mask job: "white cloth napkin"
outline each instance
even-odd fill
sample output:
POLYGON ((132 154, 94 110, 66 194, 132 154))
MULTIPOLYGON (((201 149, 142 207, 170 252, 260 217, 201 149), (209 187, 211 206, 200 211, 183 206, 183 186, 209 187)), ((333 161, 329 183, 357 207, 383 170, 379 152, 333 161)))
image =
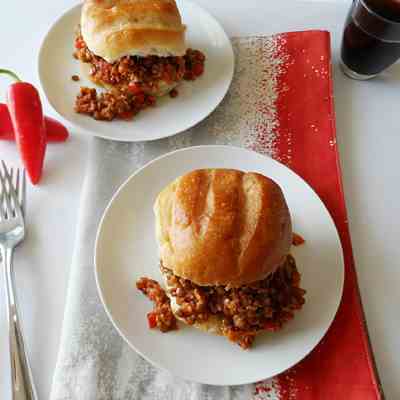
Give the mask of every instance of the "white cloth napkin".
POLYGON ((228 144, 252 148, 265 154, 272 154, 274 149, 274 131, 277 122, 274 102, 277 96, 277 79, 282 61, 277 54, 277 37, 253 37, 233 40, 236 58, 235 76, 229 92, 222 103, 212 115, 189 131, 170 138, 148 143, 122 143, 92 138, 83 190, 76 247, 71 270, 60 349, 52 386, 50 400, 120 400, 124 399, 201 400, 245 400, 253 398, 274 398, 273 381, 267 397, 255 393, 253 385, 230 387, 217 387, 186 382, 154 367, 134 352, 120 337, 109 320, 100 301, 95 284, 93 258, 95 236, 101 216, 112 195, 121 183, 140 166, 159 155, 181 147, 203 144, 228 144), (261 103, 265 112, 258 112, 261 103))

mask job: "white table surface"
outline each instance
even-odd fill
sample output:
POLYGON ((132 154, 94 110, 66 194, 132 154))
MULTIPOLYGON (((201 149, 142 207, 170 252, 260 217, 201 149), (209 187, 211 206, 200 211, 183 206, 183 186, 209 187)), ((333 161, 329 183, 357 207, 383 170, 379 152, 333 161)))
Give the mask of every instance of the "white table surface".
MULTIPOLYGON (((343 77, 335 64, 335 94, 338 138, 349 219, 360 287, 370 335, 384 390, 388 399, 400 399, 400 311, 400 264, 399 183, 400 173, 399 162, 400 134, 398 130, 398 117, 400 85, 400 65, 396 65, 380 79, 368 82, 355 82, 343 77)), ((48 146, 44 176, 41 186, 29 189, 29 236, 23 246, 19 248, 16 258, 17 284, 24 330, 40 399, 48 399, 59 344, 69 269, 73 254, 79 207, 80 194, 84 176, 88 138, 74 135, 66 144, 48 146)), ((294 0, 287 8, 288 1, 282 1, 282 12, 286 17, 285 22, 268 19, 268 9, 273 1, 261 0, 232 1, 226 0, 197 0, 221 21, 229 35, 259 34, 309 28, 323 28, 332 31, 336 58, 342 25, 349 0, 326 0, 319 7, 314 5, 311 12, 300 18, 304 5, 294 0)), ((37 84, 37 56, 40 43, 52 21, 76 2, 69 0, 30 2, 15 0, 2 6, 0 17, 0 33, 1 67, 13 68, 25 80, 37 84)), ((4 302, 4 282, 1 274, 0 282, 0 399, 10 399, 8 340, 4 302)), ((0 141, 0 157, 14 165, 20 164, 15 145, 0 141)), ((4 94, 9 80, 0 78, 0 100, 4 101, 4 94)), ((43 98, 46 115, 56 115, 43 98)))

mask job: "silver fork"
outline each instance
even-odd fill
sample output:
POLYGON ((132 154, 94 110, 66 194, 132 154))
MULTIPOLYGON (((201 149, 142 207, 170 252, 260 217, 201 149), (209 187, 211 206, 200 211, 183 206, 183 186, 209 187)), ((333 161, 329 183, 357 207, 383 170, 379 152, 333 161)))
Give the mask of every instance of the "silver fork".
POLYGON ((21 175, 19 169, 17 169, 15 181, 14 180, 13 168, 9 172, 3 160, 0 169, 0 254, 3 261, 5 274, 7 305, 7 311, 9 330, 10 356, 11 362, 12 400, 38 400, 33 382, 32 374, 24 344, 18 313, 13 268, 13 251, 16 246, 23 241, 25 234, 26 196, 26 185, 25 170, 21 175))

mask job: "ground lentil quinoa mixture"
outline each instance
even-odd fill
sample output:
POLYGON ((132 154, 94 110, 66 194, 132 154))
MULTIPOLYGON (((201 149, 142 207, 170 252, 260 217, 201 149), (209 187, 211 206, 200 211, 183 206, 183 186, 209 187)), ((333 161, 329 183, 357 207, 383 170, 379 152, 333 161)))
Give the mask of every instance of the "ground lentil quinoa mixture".
MULTIPOLYGON (((285 263, 272 274, 263 280, 236 288, 230 288, 223 286, 198 286, 190 281, 176 276, 168 269, 161 265, 161 271, 167 280, 170 295, 174 297, 179 308, 177 315, 190 325, 207 321, 211 315, 218 316, 222 321, 222 334, 245 349, 250 348, 258 331, 277 331, 294 316, 294 311, 300 309, 304 303, 305 290, 300 287, 300 276, 293 257, 289 255, 285 263)), ((177 328, 176 320, 172 313, 169 299, 165 292, 156 281, 146 278, 140 278, 136 287, 156 303, 155 309, 148 315, 150 328, 158 327, 163 332, 177 328)))
MULTIPOLYGON (((88 115, 98 120, 131 119, 142 110, 156 104, 156 94, 160 88, 168 87, 182 80, 194 80, 203 74, 204 70, 205 57, 203 53, 197 50, 188 49, 183 57, 167 57, 149 56, 145 57, 133 56, 126 56, 113 63, 109 63, 89 50, 80 33, 78 33, 75 43, 74 57, 84 63, 90 64, 90 75, 93 81, 101 85, 112 85, 111 89, 107 92, 97 93, 97 89, 82 87, 76 99, 75 106, 75 112, 88 115)), ((174 87, 170 92, 170 97, 174 98, 179 94, 174 87)))

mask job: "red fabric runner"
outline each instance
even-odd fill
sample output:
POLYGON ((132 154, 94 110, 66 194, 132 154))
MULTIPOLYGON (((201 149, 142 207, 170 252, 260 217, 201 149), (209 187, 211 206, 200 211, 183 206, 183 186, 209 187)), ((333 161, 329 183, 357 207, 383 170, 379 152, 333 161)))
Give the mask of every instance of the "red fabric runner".
POLYGON ((335 122, 332 87, 330 38, 328 31, 304 31, 280 35, 281 44, 280 49, 289 58, 284 72, 280 75, 279 82, 280 92, 277 103, 278 115, 280 124, 277 147, 279 158, 312 186, 325 204, 333 218, 340 235, 344 253, 345 265, 345 280, 343 298, 337 315, 327 334, 314 351, 305 359, 293 368, 277 377, 280 399, 299 399, 304 400, 319 399, 374 400, 383 398, 370 346, 358 289, 342 185, 338 150, 336 144, 335 122))

